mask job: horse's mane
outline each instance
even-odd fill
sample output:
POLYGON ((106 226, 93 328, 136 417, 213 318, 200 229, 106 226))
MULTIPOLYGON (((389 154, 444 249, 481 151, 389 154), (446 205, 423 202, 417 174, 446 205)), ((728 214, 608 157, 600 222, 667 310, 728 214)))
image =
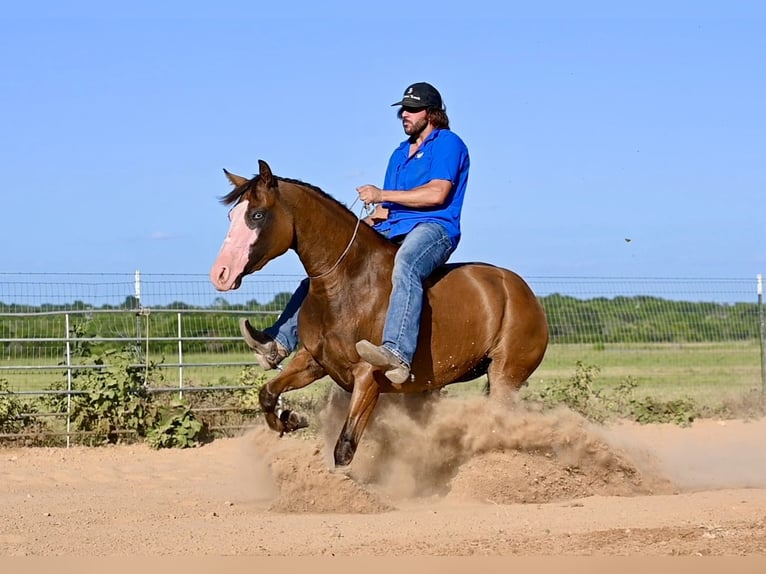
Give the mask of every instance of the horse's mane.
MULTIPOLYGON (((243 195, 256 185, 261 175, 255 175, 252 179, 237 187, 227 194, 219 198, 220 203, 228 206, 237 203, 243 195)), ((277 176, 274 176, 277 181, 298 185, 309 189, 315 192, 321 196, 333 202, 343 209, 354 215, 348 207, 317 186, 295 179, 277 176)))

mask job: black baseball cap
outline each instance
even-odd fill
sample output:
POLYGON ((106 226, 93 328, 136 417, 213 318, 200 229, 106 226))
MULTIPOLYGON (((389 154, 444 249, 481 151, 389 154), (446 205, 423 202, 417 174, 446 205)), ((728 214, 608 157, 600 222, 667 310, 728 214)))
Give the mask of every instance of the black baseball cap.
POLYGON ((419 82, 408 86, 404 92, 402 99, 391 106, 405 106, 413 108, 435 108, 442 109, 443 105, 441 96, 437 89, 428 83, 424 82, 419 82))

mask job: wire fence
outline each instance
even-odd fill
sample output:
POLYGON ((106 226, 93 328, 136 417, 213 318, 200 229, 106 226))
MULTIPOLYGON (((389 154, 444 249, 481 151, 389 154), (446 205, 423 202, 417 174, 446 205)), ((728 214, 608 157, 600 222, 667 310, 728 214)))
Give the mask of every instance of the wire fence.
MULTIPOLYGON (((136 367, 152 371, 148 384, 154 392, 187 392, 241 389, 242 370, 253 365, 253 357, 241 340, 237 324, 240 316, 248 316, 259 328, 271 323, 282 310, 302 276, 257 275, 247 278, 238 291, 221 296, 204 275, 134 274, 0 274, 0 399, 4 393, 39 395, 56 392, 69 395, 79 392, 73 373, 107 368, 104 358, 108 349, 130 349, 136 367)), ((762 285, 760 276, 750 279, 610 278, 536 277, 526 278, 546 310, 552 340, 544 361, 531 382, 567 377, 578 362, 599 366, 603 384, 616 384, 628 377, 649 385, 665 386, 671 394, 697 392, 723 385, 733 393, 766 392, 762 285)))
POLYGON ((58 310, 106 309, 147 307, 152 308, 172 308, 176 307, 199 308, 232 305, 246 305, 250 306, 281 302, 274 297, 280 293, 292 293, 303 277, 296 275, 260 275, 246 278, 238 290, 221 295, 213 288, 207 275, 197 274, 148 274, 136 271, 132 273, 16 273, 0 272, 0 305, 18 310, 26 309, 35 311, 58 310))

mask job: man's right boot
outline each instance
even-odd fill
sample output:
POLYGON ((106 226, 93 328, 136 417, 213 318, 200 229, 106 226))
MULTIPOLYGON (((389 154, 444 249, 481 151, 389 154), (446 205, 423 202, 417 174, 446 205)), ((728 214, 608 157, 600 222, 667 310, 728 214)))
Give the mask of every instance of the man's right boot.
POLYGON ((374 366, 383 369, 387 378, 396 385, 400 385, 411 379, 410 367, 407 363, 398 358, 392 351, 383 345, 378 346, 364 339, 359 341, 355 344, 355 348, 362 359, 374 366))

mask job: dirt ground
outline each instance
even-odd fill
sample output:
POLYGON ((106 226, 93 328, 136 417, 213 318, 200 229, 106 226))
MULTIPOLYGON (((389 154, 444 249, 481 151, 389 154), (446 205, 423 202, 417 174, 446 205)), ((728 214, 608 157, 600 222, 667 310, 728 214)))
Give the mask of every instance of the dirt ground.
POLYGON ((423 556, 557 556, 766 555, 766 421, 700 421, 689 427, 624 424, 596 428, 569 412, 540 413, 502 407, 479 398, 441 400, 413 418, 395 401, 380 406, 350 468, 331 470, 330 457, 345 406, 335 399, 321 416, 322 437, 279 437, 262 427, 239 438, 220 439, 196 449, 154 451, 141 444, 96 448, 0 448, 0 556, 423 556))

